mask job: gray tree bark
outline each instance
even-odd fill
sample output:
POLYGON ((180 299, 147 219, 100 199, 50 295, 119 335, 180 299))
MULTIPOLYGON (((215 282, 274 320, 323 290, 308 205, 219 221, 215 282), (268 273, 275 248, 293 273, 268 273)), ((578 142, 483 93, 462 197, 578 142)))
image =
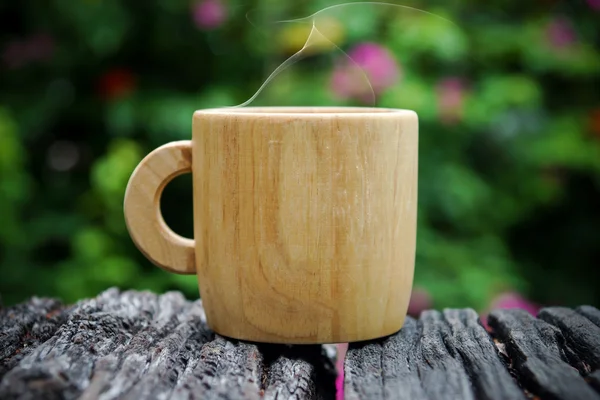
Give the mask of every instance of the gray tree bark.
POLYGON ((575 309, 554 307, 541 310, 537 318, 522 310, 495 310, 489 315, 490 333, 483 327, 477 314, 471 309, 424 311, 418 320, 409 317, 400 332, 380 340, 350 345, 345 362, 345 399, 433 399, 437 400, 474 399, 600 399, 600 311, 590 306, 582 306, 575 309))
POLYGON ((73 306, 65 306, 54 300, 32 299, 27 303, 0 311, 0 399, 243 399, 322 399, 334 397, 335 370, 333 360, 327 356, 322 346, 290 346, 244 343, 216 335, 208 328, 201 301, 189 302, 180 293, 172 292, 158 296, 151 293, 111 289, 92 299, 83 301, 73 306))
MULTIPOLYGON (((201 301, 189 302, 177 291, 163 294, 111 289, 96 297, 67 306, 56 300, 34 298, 23 304, 0 310, 0 399, 275 399, 335 399, 335 368, 330 346, 291 346, 249 343, 218 336, 208 328, 201 301)), ((490 332, 482 326, 477 314, 471 309, 426 310, 418 319, 407 318, 405 325, 398 333, 376 340, 351 344, 346 357, 344 386, 346 399, 495 399, 600 399, 600 310, 590 306, 581 306, 574 309, 559 307, 544 308, 535 318, 523 310, 494 310, 489 317, 490 332)))

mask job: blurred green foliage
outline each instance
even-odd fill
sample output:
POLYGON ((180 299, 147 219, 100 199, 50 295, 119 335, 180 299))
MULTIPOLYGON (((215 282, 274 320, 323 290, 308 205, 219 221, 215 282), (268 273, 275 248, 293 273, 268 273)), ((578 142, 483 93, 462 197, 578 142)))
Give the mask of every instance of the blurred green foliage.
MULTIPOLYGON (((400 72, 400 80, 377 97, 377 106, 414 109, 420 116, 419 216, 416 285, 429 291, 436 307, 470 306, 483 311, 500 292, 515 290, 540 303, 599 305, 600 219, 600 37, 599 12, 591 2, 532 1, 527 2, 455 0, 402 3, 425 9, 455 23, 409 9, 364 5, 334 9, 322 14, 337 21, 330 32, 337 46, 304 57, 273 80, 252 105, 362 104, 334 98, 329 82, 336 61, 359 42, 375 42, 392 52, 400 72)), ((197 109, 236 105, 248 100, 272 71, 302 44, 308 31, 293 24, 273 24, 275 20, 305 17, 335 2, 311 0, 301 2, 223 1, 226 17, 209 28, 198 21, 199 5, 187 0, 129 2, 114 0, 49 0, 42 3, 5 2, 0 6, 1 26, 15 29, 0 33, 3 60, 0 84, 0 291, 4 303, 14 303, 32 295, 57 296, 69 301, 94 295, 110 286, 161 291, 178 288, 191 298, 197 297, 196 278, 170 274, 154 267, 135 249, 126 231, 122 213, 123 191, 131 173, 143 156, 162 143, 190 137, 192 111, 197 109)), ((168 186, 162 202, 166 221, 179 233, 192 237, 191 180, 183 175, 168 186)))

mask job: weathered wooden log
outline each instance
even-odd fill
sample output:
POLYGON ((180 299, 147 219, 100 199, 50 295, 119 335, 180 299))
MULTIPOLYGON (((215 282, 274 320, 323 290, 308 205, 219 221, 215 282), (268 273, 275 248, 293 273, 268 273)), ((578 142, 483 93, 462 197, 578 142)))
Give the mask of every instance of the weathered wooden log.
POLYGON ((490 324, 493 328, 499 341, 504 344, 507 353, 522 385, 532 393, 544 398, 569 399, 600 399, 600 395, 594 392, 571 362, 575 362, 576 357, 558 328, 536 318, 522 310, 511 310, 511 312, 493 312, 490 316, 490 324))
POLYGON ((64 315, 61 311, 63 305, 58 301, 51 299, 43 299, 33 298, 29 302, 5 309, 0 309, 0 377, 20 361, 32 350, 51 337, 64 321, 64 315))
POLYGON ((576 354, 576 362, 580 361, 588 365, 583 365, 579 369, 586 371, 600 369, 600 328, 583 315, 571 309, 563 307, 554 307, 541 310, 538 316, 541 319, 559 328, 566 340, 568 345, 576 354))
POLYGON ((589 306, 581 306, 574 310, 562 307, 547 308, 542 310, 537 318, 522 310, 495 310, 489 315, 490 333, 485 329, 476 313, 468 309, 423 312, 418 320, 409 317, 401 331, 382 340, 351 344, 346 355, 345 368, 345 399, 512 399, 600 399, 600 378, 598 366, 600 347, 599 310, 589 306))
POLYGON ((189 302, 179 293, 171 292, 158 296, 151 293, 111 289, 90 300, 66 307, 53 300, 32 299, 29 303, 0 311, 0 399, 41 399, 133 399, 152 398, 197 399, 283 398, 308 399, 333 398, 335 376, 333 360, 325 354, 322 346, 289 346, 243 343, 215 335, 207 326, 201 301, 189 302))
MULTIPOLYGON (((192 399, 334 399, 334 360, 328 346, 293 346, 260 344, 237 341, 216 335, 208 328, 201 301, 189 302, 177 291, 158 296, 152 293, 111 289, 92 299, 68 306, 51 299, 33 299, 23 304, 0 310, 0 399, 192 399)), ((350 345, 345 363, 345 399, 600 399, 600 311, 590 305, 575 308, 555 307, 541 310, 537 318, 522 310, 494 310, 489 316, 490 333, 484 328, 477 314, 471 309, 425 311, 418 319, 408 318, 402 330, 386 338, 350 345)))
POLYGON ((497 353, 492 339, 478 322, 478 315, 472 310, 425 311, 418 321, 408 318, 402 331, 378 343, 354 344, 349 347, 345 364, 345 393, 347 399, 489 399, 524 398, 523 393, 512 379, 497 353), (365 365, 371 366, 372 373, 366 371, 365 365))
POLYGON ((585 306, 580 306, 576 308, 577 313, 578 312, 587 318, 591 321, 597 326, 600 327, 600 310, 590 306, 587 306, 583 305, 585 306))

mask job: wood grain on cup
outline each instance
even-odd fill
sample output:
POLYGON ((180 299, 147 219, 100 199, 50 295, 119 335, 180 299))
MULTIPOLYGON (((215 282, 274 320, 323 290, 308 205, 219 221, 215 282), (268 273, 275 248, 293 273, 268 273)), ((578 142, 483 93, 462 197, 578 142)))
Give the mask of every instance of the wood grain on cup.
MULTIPOLYGON (((192 272, 192 267, 182 265, 191 245, 195 250, 195 268, 208 323, 218 333, 230 337, 262 342, 301 343, 346 342, 380 337, 397 331, 403 324, 412 287, 416 237, 418 146, 418 121, 415 112, 399 110, 354 113, 349 109, 300 109, 290 110, 266 109, 230 109, 197 111, 194 115, 191 147, 194 194, 194 244, 178 242, 179 253, 153 239, 146 239, 146 255, 151 259, 160 259, 162 266, 180 273, 192 272)), ((156 191, 157 181, 173 172, 154 171, 147 197, 156 191)), ((136 232, 138 236, 153 235, 152 229, 169 229, 159 224, 136 232)), ((151 213, 148 207, 136 209, 139 213, 128 218, 135 221, 151 213)), ((183 171, 184 162, 176 168, 183 171)))
POLYGON ((180 236, 172 231, 165 223, 160 210, 160 197, 166 185, 173 179, 179 175, 191 172, 192 163, 191 148, 191 141, 179 141, 166 144, 156 149, 145 157, 133 172, 126 189, 124 200, 124 212, 126 225, 133 240, 140 251, 154 264, 170 272, 181 274, 196 274, 195 263, 194 241, 180 236))

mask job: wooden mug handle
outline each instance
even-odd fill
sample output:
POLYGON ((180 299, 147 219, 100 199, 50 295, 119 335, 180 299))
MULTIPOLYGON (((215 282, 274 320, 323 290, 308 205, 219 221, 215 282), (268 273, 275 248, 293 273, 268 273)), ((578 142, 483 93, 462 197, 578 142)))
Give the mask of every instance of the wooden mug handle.
POLYGON ((155 265, 167 271, 179 274, 196 274, 195 262, 194 240, 185 238, 172 231, 165 222, 160 209, 160 200, 164 188, 174 178, 185 173, 192 173, 192 143, 188 140, 168 143, 156 149, 147 155, 139 164, 133 172, 128 183, 124 198, 124 213, 126 225, 130 235, 137 248, 155 265))

